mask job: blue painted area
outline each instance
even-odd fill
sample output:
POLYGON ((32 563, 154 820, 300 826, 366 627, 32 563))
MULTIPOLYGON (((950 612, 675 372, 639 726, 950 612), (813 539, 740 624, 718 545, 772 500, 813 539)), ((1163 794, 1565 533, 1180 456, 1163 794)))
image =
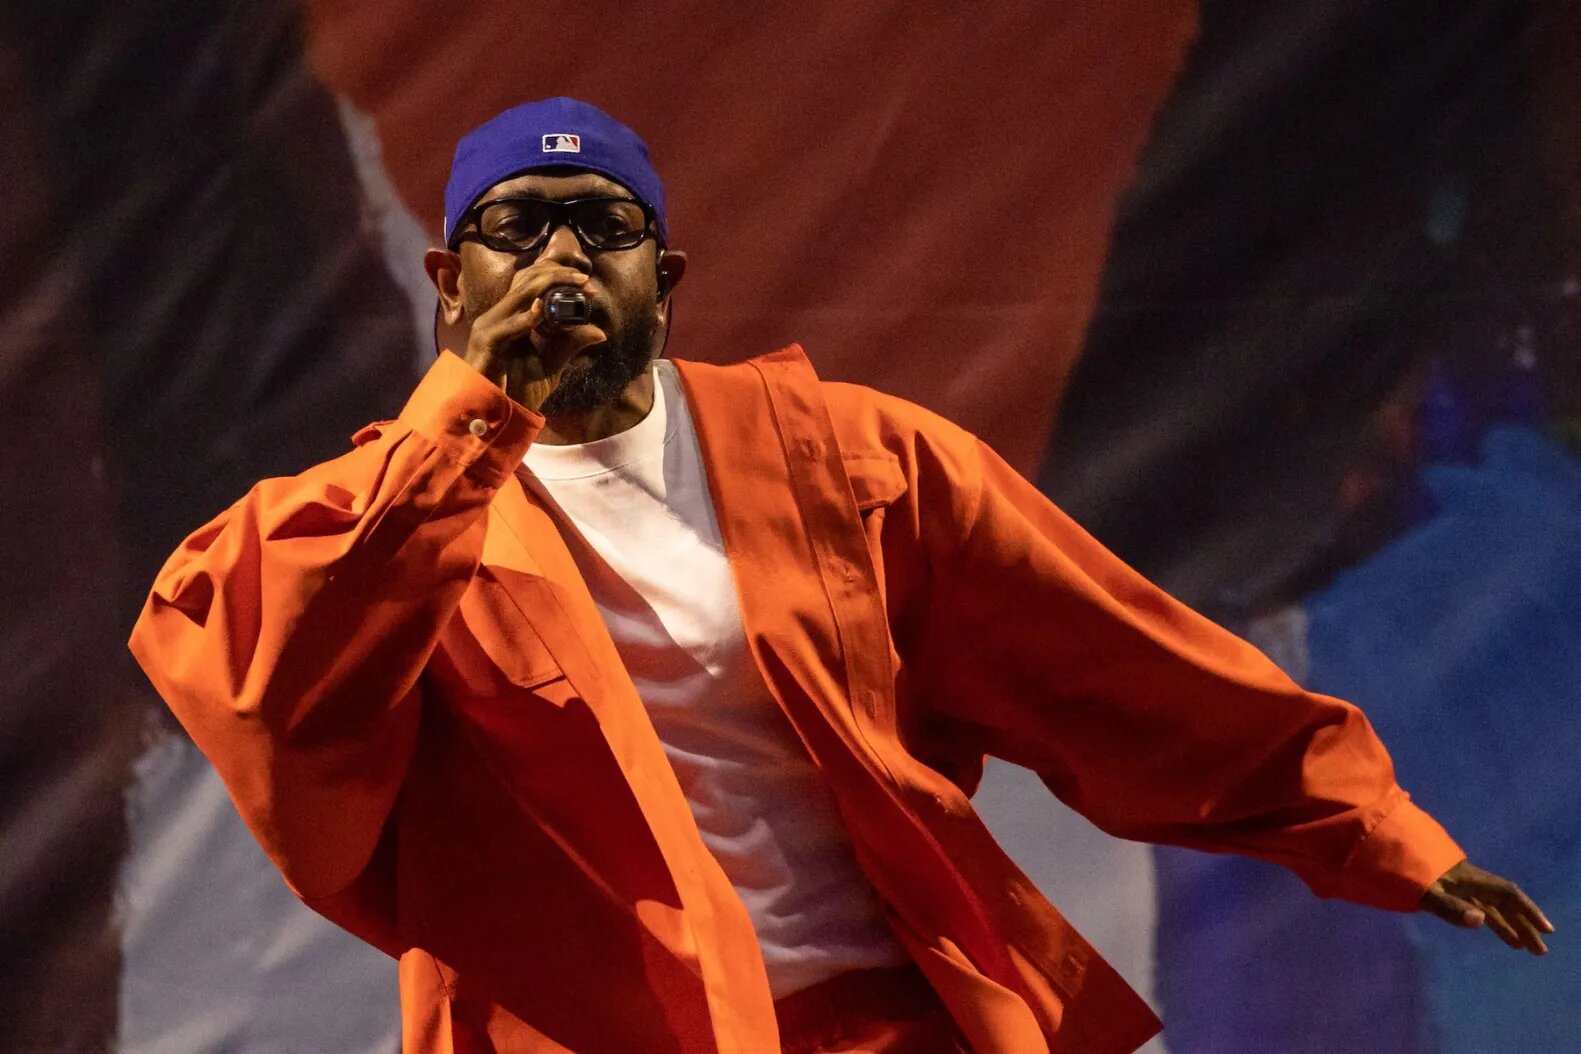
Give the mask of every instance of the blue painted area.
POLYGON ((1541 961, 1506 948, 1489 934, 1461 932, 1425 915, 1395 915, 1314 899, 1294 877, 1270 865, 1159 849, 1158 991, 1171 1054, 1332 1051, 1463 1054, 1581 1050, 1581 1018, 1573 1003, 1581 988, 1581 958, 1571 945, 1581 937, 1581 463, 1528 428, 1503 427, 1486 434, 1478 463, 1431 466, 1424 476, 1436 510, 1427 521, 1308 601, 1309 687, 1358 702, 1394 754, 1400 781, 1461 841, 1474 861, 1517 880, 1543 905, 1559 930, 1552 954, 1541 961))
POLYGON ((1170 1054, 1343 1054, 1366 1052, 1429 1054, 1435 1050, 1422 966, 1399 918, 1341 902, 1317 900, 1291 872, 1261 862, 1160 847, 1155 854, 1159 900, 1155 989, 1165 1024, 1164 1037, 1170 1054))
POLYGON ((1581 462, 1526 428, 1506 427, 1488 433, 1477 466, 1430 466, 1425 478, 1439 511, 1433 518, 1308 602, 1311 688, 1353 700, 1367 712, 1394 756, 1400 780, 1459 839, 1475 862, 1518 880, 1545 908, 1560 931, 1553 954, 1541 961, 1513 953, 1486 934, 1462 934, 1420 915, 1406 923, 1429 977, 1428 995, 1445 1053, 1581 1050, 1581 1029, 1571 1004, 1581 989, 1581 961, 1567 945, 1581 930, 1581 462))

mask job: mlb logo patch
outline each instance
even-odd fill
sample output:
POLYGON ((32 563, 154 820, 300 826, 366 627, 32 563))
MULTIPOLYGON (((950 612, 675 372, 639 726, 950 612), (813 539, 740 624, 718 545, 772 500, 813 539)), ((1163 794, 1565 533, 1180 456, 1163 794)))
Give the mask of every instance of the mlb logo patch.
POLYGON ((542 138, 542 152, 547 153, 565 152, 570 153, 580 153, 580 136, 573 134, 545 134, 542 138))

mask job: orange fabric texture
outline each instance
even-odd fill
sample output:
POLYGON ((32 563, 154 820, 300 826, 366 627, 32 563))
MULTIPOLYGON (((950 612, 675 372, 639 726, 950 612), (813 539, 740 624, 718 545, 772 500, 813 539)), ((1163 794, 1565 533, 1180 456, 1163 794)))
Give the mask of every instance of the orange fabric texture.
POLYGON ((918 969, 914 967, 853 971, 840 974, 775 1002, 782 1054, 964 1054, 968 1048, 945 1007, 918 969))
MULTIPOLYGON (((774 1008, 748 915, 701 840, 677 782, 560 533, 551 505, 519 462, 543 423, 450 353, 442 353, 396 420, 364 428, 353 451, 292 478, 267 480, 183 543, 159 574, 130 644, 148 676, 224 779, 240 811, 298 896, 321 913, 399 959, 407 1051, 760 1052, 779 1049, 774 1008)), ((767 684, 829 784, 863 869, 885 902, 892 925, 974 1051, 1131 1051, 1158 1029, 1154 1015, 997 847, 969 804, 988 752, 1027 766, 1099 827, 1126 837, 1253 855, 1289 866, 1318 893, 1405 911, 1463 853, 1396 785, 1388 756, 1354 706, 1300 690, 1255 650, 1168 597, 1122 565, 972 435, 912 405, 854 386, 820 382, 796 347, 735 366, 677 365, 695 417, 750 647, 767 684)))

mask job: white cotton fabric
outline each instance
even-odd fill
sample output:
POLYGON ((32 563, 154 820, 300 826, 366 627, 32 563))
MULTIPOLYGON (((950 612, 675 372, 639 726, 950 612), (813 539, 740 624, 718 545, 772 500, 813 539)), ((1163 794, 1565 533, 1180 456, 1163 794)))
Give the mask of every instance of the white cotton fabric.
POLYGON ((662 359, 654 363, 655 395, 653 410, 632 429, 588 444, 531 446, 525 462, 587 546, 569 537, 595 601, 663 744, 705 842, 742 898, 759 938, 773 994, 777 999, 844 971, 899 964, 907 958, 885 922, 876 895, 858 866, 831 797, 806 750, 766 687, 747 647, 732 571, 726 557, 696 434, 674 366, 662 359))

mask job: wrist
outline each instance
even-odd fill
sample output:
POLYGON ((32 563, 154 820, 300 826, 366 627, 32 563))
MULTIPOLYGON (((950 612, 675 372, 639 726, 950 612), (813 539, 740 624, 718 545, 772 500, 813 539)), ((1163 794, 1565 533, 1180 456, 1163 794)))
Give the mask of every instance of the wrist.
POLYGON ((541 360, 531 349, 521 350, 469 345, 461 358, 515 403, 536 414, 553 389, 553 381, 544 374, 541 360))

